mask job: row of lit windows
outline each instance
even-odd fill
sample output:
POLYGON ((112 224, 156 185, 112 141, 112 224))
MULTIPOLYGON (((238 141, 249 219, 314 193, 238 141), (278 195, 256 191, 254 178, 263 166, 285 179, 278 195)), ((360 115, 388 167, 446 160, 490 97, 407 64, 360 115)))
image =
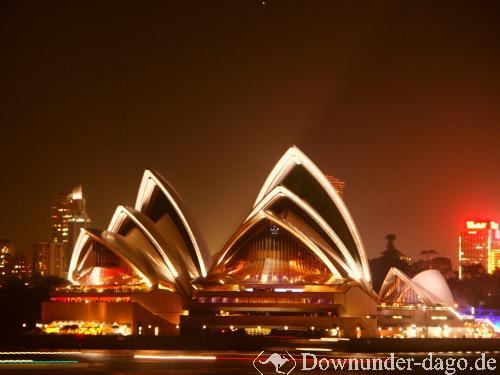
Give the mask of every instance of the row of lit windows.
POLYGON ((202 296, 197 299, 198 303, 225 304, 235 304, 256 303, 289 304, 333 304, 333 299, 317 298, 297 298, 275 297, 260 298, 258 297, 245 298, 239 297, 206 297, 202 296))
POLYGON ((93 303, 97 302, 118 303, 127 303, 131 302, 131 297, 110 297, 104 296, 90 297, 71 297, 51 297, 50 300, 51 302, 74 303, 93 303))

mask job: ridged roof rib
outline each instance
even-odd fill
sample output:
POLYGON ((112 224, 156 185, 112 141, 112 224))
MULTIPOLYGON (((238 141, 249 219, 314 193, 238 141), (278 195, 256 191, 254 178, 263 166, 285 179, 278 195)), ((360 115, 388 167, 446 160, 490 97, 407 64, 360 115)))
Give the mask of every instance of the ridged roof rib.
POLYGON ((272 210, 273 205, 280 201, 285 201, 285 204, 292 204, 300 209, 303 213, 309 217, 318 225, 321 230, 329 239, 333 247, 324 249, 328 256, 334 259, 348 272, 349 277, 360 282, 362 278, 362 273, 360 268, 351 255, 343 243, 334 231, 317 211, 312 208, 309 204, 284 186, 276 186, 260 201, 253 208, 249 216, 250 217, 262 210, 272 210))
POLYGON ((368 292, 372 292, 371 279, 366 256, 360 237, 352 219, 344 203, 326 177, 312 161, 296 147, 291 147, 282 157, 271 171, 259 193, 253 208, 245 221, 217 255, 214 262, 214 266, 210 272, 217 272, 222 264, 226 264, 238 249, 235 245, 246 233, 261 220, 270 220, 281 226, 285 226, 298 238, 306 239, 304 243, 327 267, 333 275, 338 277, 347 275, 350 279, 358 281, 368 292), (289 213, 297 213, 298 217, 289 213))
MULTIPOLYGON (((172 210, 168 213, 173 213, 173 219, 178 229, 181 234, 186 233, 188 238, 185 238, 186 245, 194 250, 194 254, 190 258, 196 268, 196 274, 192 277, 202 277, 206 276, 208 267, 210 267, 211 259, 203 237, 199 229, 183 201, 173 187, 159 174, 150 170, 146 170, 143 176, 135 204, 135 209, 147 215, 148 209, 152 202, 152 195, 157 188, 168 202, 172 210)), ((168 233, 162 233, 163 236, 168 236, 168 233)))
POLYGON ((126 262, 143 279, 145 284, 152 286, 164 282, 175 286, 181 294, 190 294, 192 287, 191 280, 205 276, 207 268, 210 264, 210 259, 204 239, 182 200, 172 186, 160 174, 146 169, 143 175, 135 204, 135 208, 123 206, 118 206, 108 226, 108 231, 90 230, 82 231, 73 251, 68 278, 73 284, 78 284, 78 280, 74 277, 81 271, 87 255, 83 250, 89 247, 89 241, 97 241, 126 262))
POLYGON ((143 283, 149 287, 153 285, 156 273, 151 264, 152 259, 143 256, 141 250, 132 245, 122 236, 116 233, 94 229, 82 229, 76 242, 70 264, 68 275, 68 279, 74 284, 79 284, 78 277, 78 273, 82 271, 85 261, 92 250, 91 242, 96 242, 119 258, 133 269, 136 274, 142 279, 143 283))
POLYGON ((146 253, 153 252, 153 254, 148 254, 149 257, 157 262, 159 256, 161 260, 161 267, 156 267, 161 271, 157 276, 157 280, 165 279, 175 284, 185 292, 189 290, 190 280, 188 272, 177 247, 177 244, 172 242, 169 238, 165 238, 157 229, 152 221, 145 215, 131 207, 118 206, 108 228, 109 231, 121 234, 126 237, 132 228, 138 230, 151 245, 154 251, 151 251, 151 247, 143 246, 142 249, 146 253))
MULTIPOLYGON (((261 201, 277 186, 284 186, 309 204, 325 221, 343 244, 342 249, 348 251, 353 259, 357 262, 362 274, 362 278, 366 287, 371 289, 371 277, 366 253, 360 236, 352 218, 345 204, 321 170, 298 148, 294 146, 285 152, 268 176, 258 195, 254 206, 258 206, 261 201)), ((352 267, 354 272, 356 267, 352 267)))

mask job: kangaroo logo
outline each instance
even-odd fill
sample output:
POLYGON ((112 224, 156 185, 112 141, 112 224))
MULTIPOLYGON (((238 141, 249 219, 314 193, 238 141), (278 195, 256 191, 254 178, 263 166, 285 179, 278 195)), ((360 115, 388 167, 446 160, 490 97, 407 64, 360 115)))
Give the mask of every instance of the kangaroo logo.
POLYGON ((275 369, 275 373, 279 374, 288 375, 295 369, 296 365, 296 361, 294 357, 290 353, 286 352, 288 356, 277 353, 273 353, 267 357, 264 361, 259 360, 264 352, 263 350, 254 360, 253 363, 254 368, 262 375, 264 374, 258 367, 258 365, 265 365, 270 363, 274 365, 275 369), (289 372, 282 371, 282 367, 288 362, 293 363, 293 366, 287 371, 289 372))

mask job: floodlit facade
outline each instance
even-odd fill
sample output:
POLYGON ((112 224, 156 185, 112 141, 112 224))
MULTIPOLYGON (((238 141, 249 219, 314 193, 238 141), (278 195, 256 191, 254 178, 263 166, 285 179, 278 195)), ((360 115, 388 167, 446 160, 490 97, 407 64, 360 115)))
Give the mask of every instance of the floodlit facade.
POLYGON ((200 231, 178 193, 160 174, 145 170, 134 207, 118 206, 106 230, 83 228, 74 247, 68 273, 72 286, 55 291, 43 309, 43 319, 51 331, 61 328, 61 332, 149 334, 145 327, 156 327, 155 334, 175 334, 181 331, 194 332, 265 334, 280 331, 339 336, 376 336, 377 295, 373 291, 366 255, 359 233, 343 201, 328 179, 309 158, 293 146, 280 159, 266 180, 249 215, 220 251, 212 259, 200 231))
MULTIPOLYGON (((145 170, 134 207, 119 205, 106 230, 83 228, 74 247, 68 273, 70 286, 55 291, 43 306, 42 319, 46 332, 61 333, 174 335, 179 333, 268 335, 273 334, 342 337, 366 337, 387 336, 394 329, 406 336, 445 336, 450 334, 449 326, 464 329, 465 320, 453 310, 453 299, 446 283, 438 271, 424 271, 411 280, 395 268, 390 271, 378 295, 373 291, 367 259, 361 238, 346 205, 328 179, 311 160, 296 147, 291 147, 277 163, 265 181, 248 215, 220 251, 211 258, 200 231, 179 195, 165 179, 154 171, 145 170)), ((454 331, 454 334, 469 335, 469 331, 454 331)))
POLYGON ((86 200, 83 194, 82 186, 77 186, 68 194, 60 194, 54 201, 51 208, 51 235, 50 242, 57 242, 65 245, 64 260, 64 272, 67 271, 69 262, 73 248, 79 235, 81 229, 90 227, 91 223, 91 219, 86 211, 86 200))
POLYGON ((245 332, 249 334, 268 334, 274 332, 290 331, 316 335, 376 336, 376 296, 372 290, 370 274, 364 249, 358 232, 344 203, 328 179, 308 157, 295 147, 291 147, 280 159, 266 180, 249 215, 214 258, 214 262, 206 277, 193 281, 196 288, 188 308, 190 314, 181 318, 183 330, 194 332, 245 332))
POLYGON ((459 279, 464 278, 464 268, 473 265, 480 265, 487 273, 491 274, 500 268, 500 232, 498 223, 491 220, 478 221, 470 220, 466 222, 465 228, 461 231, 459 239, 459 279))
POLYGON ((158 288, 172 291, 189 297, 191 291, 191 280, 206 276, 206 265, 210 264, 207 249, 204 241, 175 190, 157 173, 146 170, 143 176, 135 207, 118 206, 106 231, 91 229, 83 229, 74 249, 68 274, 69 280, 76 285, 91 285, 110 286, 123 285, 147 288, 158 288))
POLYGON ((68 273, 68 278, 74 286, 56 291, 49 302, 43 306, 43 321, 48 322, 59 321, 58 326, 73 327, 72 322, 79 321, 80 327, 93 327, 87 332, 95 332, 94 320, 105 324, 104 332, 119 332, 142 333, 143 326, 157 327, 149 333, 162 334, 176 334, 179 330, 179 317, 184 311, 185 300, 191 297, 192 289, 191 280, 206 276, 206 268, 211 264, 207 249, 199 230, 179 196, 163 177, 155 172, 146 170, 141 181, 135 207, 118 206, 106 230, 82 229, 73 251, 68 273))

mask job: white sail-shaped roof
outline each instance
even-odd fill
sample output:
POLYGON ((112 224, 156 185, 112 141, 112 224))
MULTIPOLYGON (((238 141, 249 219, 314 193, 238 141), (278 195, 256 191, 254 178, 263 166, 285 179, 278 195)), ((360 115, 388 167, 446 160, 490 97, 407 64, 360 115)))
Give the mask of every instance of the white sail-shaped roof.
MULTIPOLYGON (((328 224, 322 216, 304 200, 284 186, 276 186, 260 201, 255 205, 250 214, 249 218, 255 215, 260 211, 265 210, 272 211, 277 214, 286 210, 294 209, 300 212, 305 219, 314 222, 316 230, 320 236, 328 241, 328 245, 323 245, 323 249, 329 257, 333 259, 347 271, 349 277, 359 282, 364 283, 365 281, 363 277, 360 265, 354 260, 349 251, 332 228, 328 224)), ((366 283, 369 289, 371 289, 371 285, 366 283)))
MULTIPOLYGON (((92 265, 89 259, 99 259, 94 252, 94 243, 102 245, 109 254, 113 254, 131 269, 134 277, 138 276, 146 284, 170 283, 181 293, 190 294, 193 280, 210 279, 215 275, 230 278, 247 271, 269 274, 274 284, 281 275, 280 282, 286 283, 286 277, 292 283, 342 283, 355 279, 367 292, 372 292, 371 279, 365 252, 358 232, 344 203, 323 173, 297 147, 291 147, 278 162, 266 180, 249 216, 218 254, 213 265, 207 247, 199 229, 175 189, 159 174, 150 170, 144 171, 134 208, 119 205, 106 232, 84 230, 77 242, 72 258, 69 279, 78 284, 78 279, 88 281, 105 272, 101 264, 92 265)), ((255 275, 246 275, 254 281, 255 275)))
POLYGON ((189 295, 192 289, 192 280, 206 275, 206 270, 210 263, 210 258, 202 235, 178 194, 168 182, 156 172, 146 170, 141 181, 135 207, 118 206, 106 231, 92 230, 83 230, 76 244, 72 256, 68 278, 72 283, 85 283, 100 282, 99 278, 107 275, 109 280, 113 274, 117 278, 119 267, 102 267, 98 264, 91 264, 86 260, 95 258, 98 263, 99 258, 88 257, 98 246, 92 246, 98 243, 108 252, 106 256, 112 258, 111 254, 122 260, 125 268, 133 270, 134 275, 139 275, 145 286, 160 285, 175 289, 180 293, 189 295))
POLYGON ((412 283, 413 283, 426 290, 428 294, 432 299, 435 304, 447 305, 448 306, 453 306, 454 300, 450 289, 445 279, 439 270, 432 269, 430 270, 426 270, 421 272, 411 279, 412 283))
POLYGON ((184 248, 179 253, 189 271, 191 278, 204 277, 207 273, 207 269, 210 265, 211 259, 203 237, 194 220, 179 195, 171 185, 159 174, 150 170, 145 170, 135 204, 135 209, 150 218, 154 223, 159 233, 166 239, 176 243, 184 248))
POLYGON ((284 186, 304 201, 321 216, 335 234, 335 236, 342 244, 340 248, 349 252, 350 257, 346 257, 346 261, 353 263, 347 258, 351 258, 357 263, 357 267, 352 266, 353 272, 357 268, 361 270, 362 277, 367 285, 371 283, 371 277, 366 253, 360 236, 352 218, 345 204, 321 170, 299 149, 293 146, 285 153, 275 166, 267 178, 256 199, 255 206, 259 205, 262 200, 277 186, 284 186))
POLYGON ((108 227, 108 231, 120 234, 126 238, 144 252, 151 252, 155 253, 151 258, 157 259, 158 254, 162 260, 162 265, 167 267, 168 270, 163 277, 176 284, 181 291, 185 291, 190 289, 190 277, 181 255, 179 253, 182 249, 168 238, 164 238, 158 230, 151 219, 145 215, 131 207, 118 206, 112 219, 108 227))
POLYGON ((421 272, 412 279, 398 269, 393 267, 389 271, 381 287, 379 294, 379 300, 381 303, 416 304, 424 304, 428 306, 453 306, 453 298, 446 281, 438 270, 429 270, 421 272))

